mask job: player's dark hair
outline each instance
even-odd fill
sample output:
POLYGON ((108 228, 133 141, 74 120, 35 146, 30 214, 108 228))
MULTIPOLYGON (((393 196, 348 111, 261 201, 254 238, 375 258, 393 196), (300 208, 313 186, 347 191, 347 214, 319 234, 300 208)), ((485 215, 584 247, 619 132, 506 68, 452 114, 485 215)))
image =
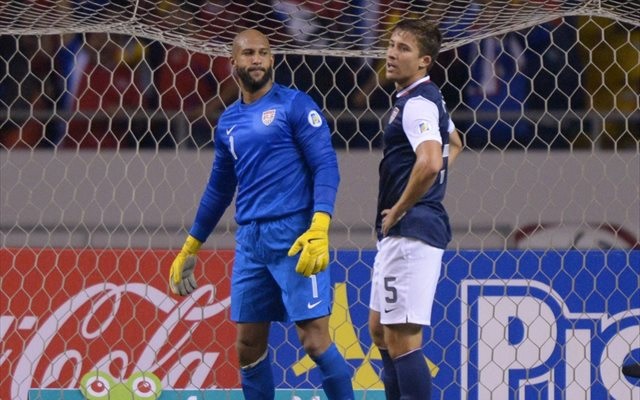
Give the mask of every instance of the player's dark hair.
POLYGON ((417 40, 421 57, 428 54, 432 59, 431 67, 434 63, 439 53, 442 42, 442 35, 438 27, 434 22, 418 19, 405 19, 397 23, 393 29, 394 32, 398 30, 412 33, 417 40))

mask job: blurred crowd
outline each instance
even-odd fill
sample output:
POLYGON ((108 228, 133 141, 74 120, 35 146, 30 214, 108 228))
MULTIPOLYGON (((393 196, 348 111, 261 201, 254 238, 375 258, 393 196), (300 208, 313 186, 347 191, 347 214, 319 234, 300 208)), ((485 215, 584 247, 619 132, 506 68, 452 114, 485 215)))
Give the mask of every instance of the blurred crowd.
MULTIPOLYGON (((0 148, 36 147, 89 148, 161 148, 210 146, 218 114, 239 96, 228 58, 186 49, 173 41, 163 42, 121 34, 79 33, 62 35, 0 36, 0 148)), ((590 147, 597 141, 599 147, 637 147, 640 136, 637 118, 640 71, 633 61, 638 59, 638 30, 609 20, 567 17, 502 35, 483 38, 442 52, 430 76, 439 84, 467 146, 479 149, 512 149, 590 147)), ((228 44, 237 31, 252 26, 272 33, 274 42, 304 48, 335 46, 356 50, 385 46, 384 30, 399 19, 426 15, 438 21, 446 38, 458 40, 474 36, 487 9, 481 0, 460 8, 453 2, 445 7, 431 2, 367 1, 329 1, 275 0, 268 2, 189 1, 166 0, 142 3, 146 19, 176 37, 186 37, 205 44, 211 37, 228 44)), ((333 126, 335 147, 379 147, 381 132, 394 88, 384 78, 384 59, 371 58, 284 54, 276 53, 275 81, 307 91, 325 110, 333 126)), ((89 3, 75 0, 75 11, 82 19, 126 11, 130 2, 101 0, 89 3)))

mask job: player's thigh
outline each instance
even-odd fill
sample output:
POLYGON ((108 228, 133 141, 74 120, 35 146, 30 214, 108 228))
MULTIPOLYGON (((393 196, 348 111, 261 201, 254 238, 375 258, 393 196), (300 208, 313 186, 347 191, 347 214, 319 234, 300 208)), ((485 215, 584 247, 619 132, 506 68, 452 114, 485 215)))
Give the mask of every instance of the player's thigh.
MULTIPOLYGON (((377 252, 374 260, 374 264, 372 269, 371 284, 369 307, 372 311, 378 312, 378 317, 383 305, 381 304, 383 292, 380 291, 383 290, 383 286, 381 282, 382 278, 381 264, 382 260, 382 256, 380 251, 381 247, 381 241, 377 241, 377 252)), ((379 318, 378 321, 379 324, 379 318)))
POLYGON ((370 310, 369 315, 368 322, 369 330, 373 343, 377 346, 381 348, 386 348, 384 341, 384 333, 383 326, 380 320, 380 312, 374 310, 370 310))
POLYGON ((331 305, 331 291, 329 269, 307 278, 294 271, 300 255, 291 257, 287 255, 288 250, 300 234, 306 230, 311 216, 306 212, 302 212, 273 221, 261 225, 260 236, 265 240, 265 246, 270 256, 268 262, 270 271, 281 290, 282 301, 291 321, 301 321, 319 318, 329 314, 331 305))
POLYGON ((315 275, 308 277, 298 274, 295 270, 297 258, 284 256, 279 261, 270 266, 273 275, 281 289, 282 300, 291 321, 295 322, 315 319, 323 317, 330 314, 332 297, 331 296, 330 267, 315 275))
POLYGON ((383 240, 376 256, 376 262, 379 275, 376 280, 377 303, 382 325, 409 323, 421 325, 430 325, 431 312, 436 288, 440 274, 443 250, 436 248, 416 239, 399 237, 388 237, 383 240))
POLYGON ((241 227, 238 232, 235 259, 232 273, 231 296, 231 319, 237 322, 243 322, 247 323, 273 321, 285 321, 287 317, 285 308, 282 300, 280 287, 269 270, 269 266, 260 261, 256 261, 253 248, 257 244, 251 241, 252 236, 251 227, 241 227))
POLYGON ((378 316, 381 316, 385 309, 386 303, 390 302, 394 303, 398 301, 397 284, 397 279, 395 270, 397 264, 404 263, 404 253, 400 247, 402 238, 394 237, 386 237, 377 242, 377 250, 372 271, 371 286, 370 302, 369 306, 371 310, 378 312, 378 316))

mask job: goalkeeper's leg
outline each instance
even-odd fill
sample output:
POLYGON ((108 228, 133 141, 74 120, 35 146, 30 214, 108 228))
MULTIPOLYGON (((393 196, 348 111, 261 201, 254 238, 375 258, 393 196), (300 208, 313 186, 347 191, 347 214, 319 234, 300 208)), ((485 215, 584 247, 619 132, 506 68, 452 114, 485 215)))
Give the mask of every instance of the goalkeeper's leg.
POLYGON ((351 374, 345 360, 331 340, 329 333, 329 317, 325 316, 317 319, 301 321, 296 322, 299 337, 304 349, 318 366, 323 376, 323 389, 329 400, 354 400, 354 395, 351 380, 351 374))
POLYGON ((238 334, 236 346, 237 348, 240 366, 242 390, 246 399, 267 400, 273 400, 275 396, 275 387, 270 357, 268 349, 268 336, 270 323, 265 322, 261 323, 238 323, 238 334))
POLYGON ((247 253, 246 249, 254 250, 254 246, 245 244, 251 243, 248 238, 253 237, 254 231, 252 226, 244 226, 239 229, 238 238, 239 245, 236 249, 236 257, 232 273, 231 296, 231 319, 237 323, 237 334, 236 347, 240 366, 242 389, 246 399, 271 400, 275 397, 275 388, 270 356, 268 352, 268 342, 270 320, 281 320, 285 314, 283 305, 280 299, 280 289, 271 277, 268 270, 262 263, 255 262, 253 253, 247 253))

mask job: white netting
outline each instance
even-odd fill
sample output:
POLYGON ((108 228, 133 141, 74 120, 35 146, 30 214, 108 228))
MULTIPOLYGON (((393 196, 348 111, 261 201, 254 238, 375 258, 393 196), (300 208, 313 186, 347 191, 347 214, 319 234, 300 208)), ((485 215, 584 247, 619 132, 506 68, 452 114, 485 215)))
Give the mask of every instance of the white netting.
POLYGON ((440 21, 450 20, 465 24, 474 23, 473 32, 453 27, 444 27, 445 49, 478 39, 535 25, 568 15, 601 16, 632 24, 638 24, 640 12, 634 1, 552 0, 523 1, 511 0, 456 1, 424 1, 410 0, 388 1, 303 0, 239 1, 232 2, 195 0, 176 2, 164 0, 118 1, 97 0, 83 1, 64 1, 35 0, 31 1, 9 1, 0 6, 0 34, 46 34, 95 31, 127 34, 159 40, 219 55, 228 55, 229 41, 240 28, 258 27, 270 36, 275 49, 288 53, 360 56, 384 55, 384 45, 378 41, 399 17, 424 16, 440 21))
MULTIPOLYGON (((0 332, 4 345, 0 365, 17 374, 0 377, 0 398, 14 398, 28 387, 74 385, 76 376, 67 371, 77 345, 75 339, 55 337, 65 356, 46 350, 44 360, 33 361, 36 347, 22 348, 36 327, 43 342, 55 323, 39 324, 30 316, 50 316, 67 299, 104 282, 142 281, 162 291, 170 257, 165 249, 177 249, 192 220, 212 163, 212 130, 221 111, 239 95, 228 62, 229 42, 238 29, 257 27, 269 35, 276 52, 276 81, 305 90, 320 104, 331 125, 333 142, 338 152, 342 178, 331 235, 346 286, 336 286, 339 318, 339 341, 352 360, 358 359, 355 388, 381 388, 369 363, 376 356, 365 331, 367 274, 358 268, 371 261, 380 141, 393 89, 382 73, 386 33, 399 18, 420 16, 439 21, 446 41, 431 77, 439 86, 467 146, 451 173, 446 201, 454 234, 447 266, 456 266, 444 275, 437 307, 460 309, 469 304, 469 321, 490 308, 498 330, 487 329, 471 337, 454 330, 463 323, 438 314, 433 336, 445 355, 436 363, 441 375, 434 380, 440 398, 509 398, 508 393, 553 399, 554 387, 534 389, 542 382, 552 381, 565 398, 635 398, 638 388, 610 370, 627 357, 618 348, 637 347, 638 291, 622 291, 629 282, 637 284, 640 234, 640 29, 640 7, 633 1, 234 1, 4 1, 0 6, 0 224, 2 284, 0 332), (540 307, 539 313, 501 320, 513 306, 490 298, 512 279, 519 311, 540 307), (449 351, 489 354, 500 339, 504 350, 486 359, 487 371, 470 372, 465 355, 447 358, 449 351), (537 329, 558 323, 564 334, 540 336, 517 327, 523 319, 537 329), (520 331, 536 348, 519 351, 509 362, 498 358, 512 351, 520 331), (467 281, 456 275, 462 259, 488 268, 471 267, 467 281), (530 303, 537 289, 562 306, 530 303), (627 269, 600 262, 626 258, 627 269), (562 351, 548 346, 547 337, 562 342, 562 351), (521 255, 516 249, 538 249, 534 256, 521 255), (557 252, 576 248, 584 257, 557 252), (608 367, 594 375, 592 363, 608 367), (489 288, 478 296, 473 284, 489 288), (562 292, 567 281, 575 292, 562 292), (553 260, 560 258, 562 267, 554 269, 553 260), (625 249, 621 254, 605 251, 611 248, 625 249)), ((205 249, 233 249, 235 225, 229 209, 205 249)), ((234 385, 219 371, 190 381, 176 372, 164 382, 167 387, 234 385)), ((298 361, 292 369, 303 378, 289 376, 290 364, 276 360, 288 385, 307 387, 308 360, 298 361)), ((220 270, 219 294, 228 290, 229 251, 205 256, 220 270)), ((231 331, 221 322, 225 334, 216 340, 224 365, 234 372, 231 331)), ((290 331, 279 344, 280 354, 290 354, 297 345, 290 331)), ((188 370, 178 362, 171 369, 160 362, 171 358, 158 351, 159 372, 188 370)), ((138 327, 131 318, 117 335, 138 327)), ((186 343, 197 348, 208 339, 195 339, 186 343)), ((134 284, 129 291, 153 296, 134 284)), ((145 359, 144 368, 157 365, 145 359)))

